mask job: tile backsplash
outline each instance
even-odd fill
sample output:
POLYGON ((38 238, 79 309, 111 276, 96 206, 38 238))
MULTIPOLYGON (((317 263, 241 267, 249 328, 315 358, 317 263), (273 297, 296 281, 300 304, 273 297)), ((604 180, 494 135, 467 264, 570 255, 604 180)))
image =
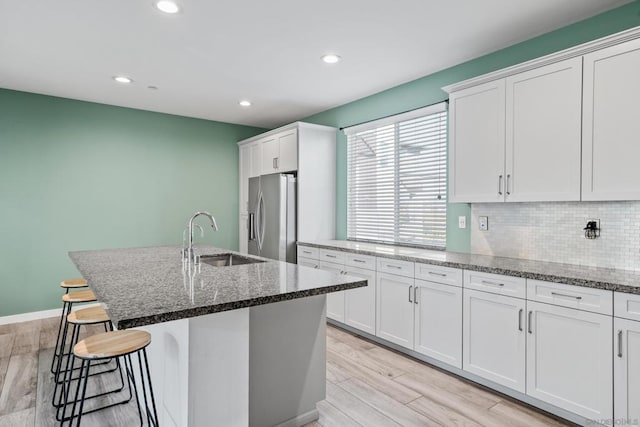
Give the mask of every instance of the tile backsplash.
POLYGON ((640 271, 640 201, 632 202, 556 202, 534 203, 493 203, 473 204, 471 211, 471 253, 557 262, 640 271), (588 219, 600 219, 601 235, 598 239, 589 240, 584 237, 584 228, 588 219), (488 216, 489 231, 479 231, 478 224, 478 216, 488 216))

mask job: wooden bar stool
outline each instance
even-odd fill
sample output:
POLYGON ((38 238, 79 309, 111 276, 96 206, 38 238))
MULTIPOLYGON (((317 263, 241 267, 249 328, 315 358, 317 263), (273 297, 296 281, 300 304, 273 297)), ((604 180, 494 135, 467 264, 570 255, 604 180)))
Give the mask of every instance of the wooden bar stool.
MULTIPOLYGON (((68 344, 69 352, 64 351, 67 347, 67 334, 63 335, 61 345, 63 350, 62 357, 58 357, 58 361, 54 375, 54 390, 52 398, 52 403, 54 407, 58 408, 56 417, 60 422, 61 418, 61 409, 66 388, 68 388, 71 382, 79 378, 73 378, 73 371, 80 369, 75 367, 75 359, 72 353, 72 349, 78 341, 82 326, 95 325, 103 324, 106 333, 113 329, 109 316, 103 308, 99 306, 95 306, 74 311, 67 316, 67 322, 72 328, 69 345, 68 344), (63 359, 65 355, 67 357, 66 364, 63 369, 63 359), (59 388, 61 390, 58 395, 59 388)), ((97 397, 116 392, 122 391, 124 387, 124 379, 121 367, 117 359, 115 366, 110 369, 103 369, 90 374, 91 376, 105 374, 119 370, 120 378, 120 386, 112 390, 91 396, 90 398, 97 397)), ((111 363, 111 359, 101 363, 106 364, 111 363)), ((116 404, 126 403, 130 401, 131 395, 128 400, 116 404)))
POLYGON ((60 282, 60 287, 64 289, 65 289, 65 293, 69 293, 69 290, 82 288, 88 287, 88 285, 87 281, 83 278, 73 278, 75 279, 71 279, 65 280, 60 282))
POLYGON ((67 335, 68 329, 67 318, 74 304, 81 303, 95 302, 96 298, 94 294, 91 290, 82 290, 80 291, 65 293, 62 297, 63 304, 57 339, 52 359, 50 371, 51 373, 55 374, 56 361, 60 356, 62 352, 61 343, 62 337, 67 335))
POLYGON ((70 420, 71 426, 76 419, 76 426, 80 425, 89 377, 89 370, 93 362, 113 358, 123 359, 125 365, 129 387, 135 396, 141 425, 144 425, 142 410, 139 394, 141 392, 143 396, 147 422, 148 426, 158 427, 158 418, 151 380, 146 349, 151 341, 151 335, 147 332, 139 330, 118 330, 97 334, 78 342, 73 349, 74 356, 82 360, 80 376, 75 393, 75 397, 72 402, 66 396, 63 411, 63 421, 66 414, 66 407, 73 403, 70 416, 65 420, 70 420), (140 376, 140 390, 138 388, 131 355, 135 353, 138 357, 138 369, 140 376))

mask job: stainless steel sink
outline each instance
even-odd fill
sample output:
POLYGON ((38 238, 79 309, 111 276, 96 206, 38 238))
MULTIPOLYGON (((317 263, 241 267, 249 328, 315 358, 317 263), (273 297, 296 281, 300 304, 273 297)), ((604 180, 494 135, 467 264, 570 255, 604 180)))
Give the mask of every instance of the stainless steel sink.
POLYGON ((261 263, 265 261, 234 254, 226 253, 227 254, 208 255, 204 255, 200 256, 200 262, 216 267, 222 267, 238 265, 243 265, 257 263, 261 263))

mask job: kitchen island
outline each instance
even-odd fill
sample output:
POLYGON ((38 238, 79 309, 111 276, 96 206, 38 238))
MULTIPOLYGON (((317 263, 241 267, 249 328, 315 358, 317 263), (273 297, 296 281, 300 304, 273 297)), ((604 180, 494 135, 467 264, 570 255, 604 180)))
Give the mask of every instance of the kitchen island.
MULTIPOLYGON (((197 267, 182 264, 179 246, 71 252, 70 257, 109 314, 116 328, 141 328, 153 334, 148 356, 161 426, 274 426, 299 426, 317 419, 316 403, 325 397, 325 318, 327 293, 366 286, 367 282, 362 279, 265 259, 250 264, 216 267, 203 262, 197 267)), ((196 249, 202 257, 232 252, 202 245, 196 249)))

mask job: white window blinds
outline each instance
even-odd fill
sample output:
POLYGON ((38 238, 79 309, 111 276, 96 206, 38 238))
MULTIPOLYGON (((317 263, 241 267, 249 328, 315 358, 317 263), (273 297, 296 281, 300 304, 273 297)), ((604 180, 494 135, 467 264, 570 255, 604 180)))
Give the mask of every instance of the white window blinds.
POLYGON ((446 143, 447 121, 446 103, 436 105, 346 129, 348 147, 347 160, 347 238, 353 240, 368 241, 426 247, 444 248, 446 244, 446 143))

